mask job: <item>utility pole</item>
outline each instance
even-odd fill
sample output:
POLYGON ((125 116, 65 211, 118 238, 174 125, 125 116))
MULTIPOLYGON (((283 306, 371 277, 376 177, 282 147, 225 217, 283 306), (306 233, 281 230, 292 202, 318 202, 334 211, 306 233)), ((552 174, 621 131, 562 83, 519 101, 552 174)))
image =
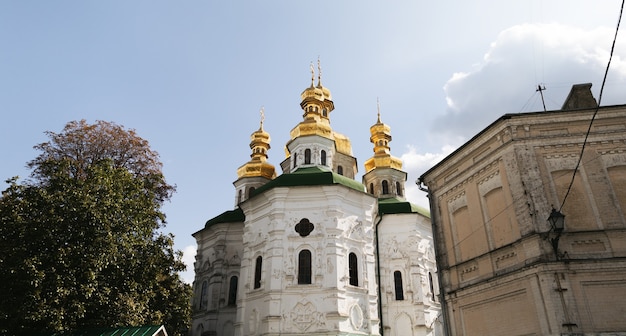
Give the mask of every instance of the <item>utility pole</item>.
POLYGON ((544 112, 546 112, 546 108, 543 93, 543 91, 546 90, 545 85, 538 84, 537 87, 536 91, 538 91, 540 93, 542 101, 544 112))

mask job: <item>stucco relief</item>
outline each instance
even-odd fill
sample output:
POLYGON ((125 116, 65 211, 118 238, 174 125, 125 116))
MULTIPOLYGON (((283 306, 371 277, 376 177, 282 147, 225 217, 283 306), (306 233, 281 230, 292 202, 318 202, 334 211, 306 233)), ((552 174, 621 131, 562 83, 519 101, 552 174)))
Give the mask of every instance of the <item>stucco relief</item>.
POLYGON ((237 252, 236 251, 231 259, 230 258, 229 264, 234 266, 238 266, 241 265, 241 261, 240 257, 239 257, 237 252))
POLYGON ((268 234, 259 231, 254 233, 248 231, 248 235, 244 234, 244 242, 248 242, 248 245, 252 246, 256 246, 261 244, 267 242, 268 238, 268 234))
POLYGON ((326 326, 326 318, 325 314, 321 313, 314 304, 306 300, 302 300, 295 305, 289 312, 283 313, 283 320, 286 331, 299 332, 311 331, 319 329, 324 329, 326 326))
POLYGON ((358 220, 356 216, 351 216, 339 219, 339 227, 346 227, 344 237, 354 240, 363 242, 364 241, 369 241, 373 239, 373 232, 371 228, 367 228, 363 225, 362 221, 358 220))
POLYGON ((259 312, 255 309, 253 309, 249 317, 248 324, 248 334, 252 336, 257 334, 258 327, 259 323, 259 312))
POLYGON ((394 237, 385 243, 385 250, 387 255, 392 259, 404 259, 408 258, 406 252, 401 249, 401 244, 399 244, 395 237, 394 237))
POLYGON ((354 304, 350 309, 349 315, 350 319, 350 321, 354 329, 359 330, 362 328, 364 320, 363 312, 361 308, 358 304, 354 304))

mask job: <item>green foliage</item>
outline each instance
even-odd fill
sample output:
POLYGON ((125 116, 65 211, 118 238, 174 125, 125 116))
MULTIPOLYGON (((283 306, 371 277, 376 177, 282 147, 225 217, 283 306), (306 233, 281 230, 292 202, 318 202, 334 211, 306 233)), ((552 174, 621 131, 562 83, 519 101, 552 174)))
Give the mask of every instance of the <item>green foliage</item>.
MULTIPOLYGON (((29 165, 34 168, 33 180, 20 184, 16 178, 7 181, 9 185, 0 199, 0 334, 60 333, 87 327, 132 326, 151 324, 165 324, 170 336, 185 332, 190 318, 190 286, 182 282, 177 274, 186 268, 181 260, 181 253, 173 250, 173 237, 159 232, 165 222, 165 216, 160 210, 163 200, 168 199, 174 188, 165 183, 158 160, 151 163, 154 170, 139 170, 124 165, 105 155, 79 163, 73 155, 62 156, 59 151, 54 155, 41 155, 29 165)), ((133 133, 122 132, 116 136, 138 137, 133 133)), ((67 137, 57 135, 57 145, 67 137)), ((39 149, 46 151, 52 148, 39 145, 39 149)), ((113 151, 109 147, 96 152, 113 151)), ((101 127, 112 124, 98 122, 101 127)), ((98 145, 88 150, 94 152, 98 145)), ((94 139, 82 137, 89 142, 94 139)), ((90 156, 83 152, 83 158, 90 156)))

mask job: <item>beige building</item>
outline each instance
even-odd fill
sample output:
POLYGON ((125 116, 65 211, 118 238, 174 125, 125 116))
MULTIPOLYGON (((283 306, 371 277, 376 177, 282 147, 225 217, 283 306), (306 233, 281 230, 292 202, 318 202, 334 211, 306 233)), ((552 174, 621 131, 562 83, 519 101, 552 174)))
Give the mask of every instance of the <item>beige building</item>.
POLYGON ((441 162, 421 176, 418 182, 429 193, 444 315, 449 335, 626 335, 626 130, 626 105, 600 107, 593 119, 597 104, 591 93, 591 84, 581 84, 573 87, 561 110, 531 113, 509 114, 502 116, 441 162), (565 215, 564 229, 555 228, 547 221, 554 207, 565 215))

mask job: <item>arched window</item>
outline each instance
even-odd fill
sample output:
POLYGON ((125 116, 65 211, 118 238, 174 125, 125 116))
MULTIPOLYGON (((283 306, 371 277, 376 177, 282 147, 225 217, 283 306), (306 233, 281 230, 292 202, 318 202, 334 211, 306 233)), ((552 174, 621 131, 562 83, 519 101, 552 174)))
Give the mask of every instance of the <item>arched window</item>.
POLYGON ((358 262, 357 257, 355 253, 350 253, 349 256, 349 284, 353 286, 358 286, 358 262))
POLYGON ((237 204, 241 203, 242 201, 242 191, 241 188, 238 192, 237 200, 237 204))
POLYGON ((233 275, 230 279, 229 287, 228 300, 228 306, 232 306, 236 305, 236 301, 238 284, 238 277, 233 275))
POLYGON ((293 168, 295 169, 297 165, 297 153, 293 153, 293 168))
POLYGON ((339 165, 337 168, 337 172, 339 175, 343 175, 343 167, 339 165))
POLYGON ((326 165, 326 151, 322 150, 321 153, 321 165, 326 165))
POLYGON ((389 193, 389 186, 387 181, 385 180, 383 180, 382 183, 382 194, 384 195, 389 193))
POLYGON ((259 255, 256 259, 255 269, 254 284, 254 289, 260 288, 261 286, 261 281, 262 261, 262 257, 260 256, 259 255))
POLYGON ((402 190, 400 182, 396 182, 396 191, 399 196, 402 196, 402 190))
POLYGON ((436 299, 435 297, 434 286, 432 274, 431 272, 428 273, 430 289, 431 293, 431 297, 434 302, 436 299))
POLYGON ((311 284, 311 275, 312 271, 311 260, 311 252, 308 250, 302 250, 298 255, 298 284, 311 284))
POLYGON ((255 187, 250 187, 248 190, 248 198, 251 198, 252 195, 255 190, 255 187))
POLYGON ((399 301, 404 300, 403 289, 402 279, 402 275, 400 271, 395 271, 394 274, 394 279, 395 295, 395 299, 399 301))
POLYGON ((305 157, 304 161, 305 160, 304 164, 310 164, 311 162, 311 150, 307 148, 306 150, 305 148, 305 157))
POLYGON ((374 193, 374 187, 373 183, 370 183, 369 188, 369 193, 373 195, 374 193))
POLYGON ((328 113, 327 114, 327 109, 325 108, 323 109, 322 110, 322 115, 325 117, 327 117, 328 113))
POLYGON ((205 280, 202 284, 201 288, 200 301, 200 310, 204 310, 207 309, 208 303, 208 284, 205 280))

